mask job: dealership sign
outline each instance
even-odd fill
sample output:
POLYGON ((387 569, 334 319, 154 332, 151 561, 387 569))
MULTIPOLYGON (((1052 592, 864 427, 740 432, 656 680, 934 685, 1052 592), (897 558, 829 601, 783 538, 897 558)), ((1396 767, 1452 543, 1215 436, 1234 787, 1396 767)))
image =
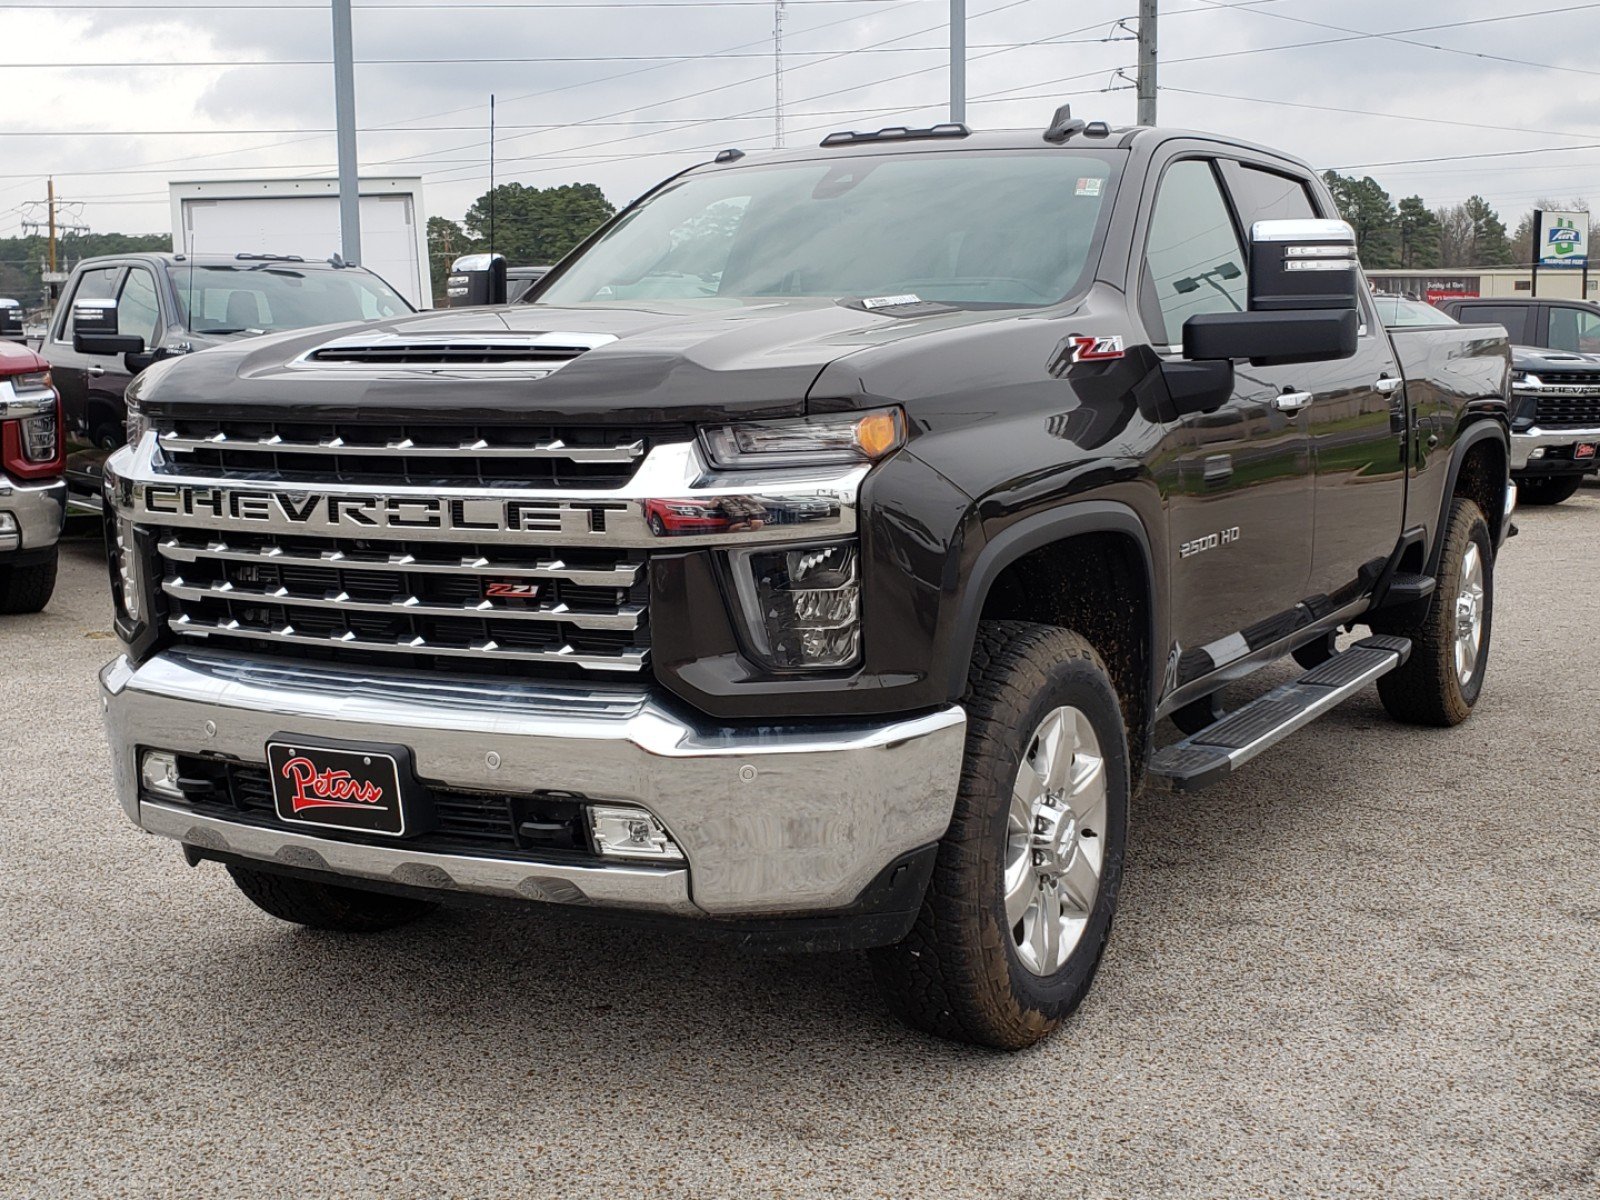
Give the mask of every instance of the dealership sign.
POLYGON ((1587 245, 1589 214, 1585 212, 1569 212, 1543 211, 1540 230, 1538 264, 1544 267, 1585 267, 1587 263, 1587 245))

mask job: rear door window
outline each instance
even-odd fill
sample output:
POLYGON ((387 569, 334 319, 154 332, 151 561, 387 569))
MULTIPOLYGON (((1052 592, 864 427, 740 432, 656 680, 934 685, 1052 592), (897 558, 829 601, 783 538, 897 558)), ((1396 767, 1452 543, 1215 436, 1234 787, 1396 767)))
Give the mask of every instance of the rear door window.
POLYGON ((1466 304, 1461 306, 1454 315, 1462 324, 1501 325, 1506 329, 1512 343, 1526 345, 1533 344, 1530 334, 1533 306, 1491 305, 1466 304))
POLYGON ((1547 342, 1550 348, 1580 353, 1600 353, 1600 310, 1567 306, 1554 306, 1549 311, 1549 326, 1547 342))

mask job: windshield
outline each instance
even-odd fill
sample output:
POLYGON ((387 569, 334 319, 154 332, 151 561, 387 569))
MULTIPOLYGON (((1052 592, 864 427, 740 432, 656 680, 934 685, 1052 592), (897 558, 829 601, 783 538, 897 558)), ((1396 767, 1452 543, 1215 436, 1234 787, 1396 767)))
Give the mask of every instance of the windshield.
POLYGON ((360 270, 306 269, 283 263, 242 263, 222 265, 177 265, 167 268, 178 297, 180 316, 185 326, 195 333, 269 332, 395 316, 414 311, 408 303, 377 276, 360 270))
POLYGON ((907 296, 961 305, 1031 306, 1055 303, 1074 291, 1087 265, 1110 200, 1117 155, 1048 150, 1040 152, 919 153, 751 168, 689 177, 670 186, 624 217, 544 291, 537 303, 562 304, 648 300, 734 301, 775 297, 878 298, 907 296))

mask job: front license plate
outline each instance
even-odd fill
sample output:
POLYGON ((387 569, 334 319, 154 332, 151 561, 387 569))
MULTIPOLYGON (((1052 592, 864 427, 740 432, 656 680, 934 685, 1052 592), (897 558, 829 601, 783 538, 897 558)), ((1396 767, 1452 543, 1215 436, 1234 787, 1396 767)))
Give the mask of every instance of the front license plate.
POLYGON ((1577 460, 1595 459, 1596 455, 1596 444, 1592 443, 1584 443, 1582 444, 1577 444, 1574 449, 1574 458, 1577 460))
POLYGON ((401 772, 396 757, 387 753, 270 742, 266 747, 277 815, 283 821, 341 830, 402 836, 407 832, 400 782, 401 772))

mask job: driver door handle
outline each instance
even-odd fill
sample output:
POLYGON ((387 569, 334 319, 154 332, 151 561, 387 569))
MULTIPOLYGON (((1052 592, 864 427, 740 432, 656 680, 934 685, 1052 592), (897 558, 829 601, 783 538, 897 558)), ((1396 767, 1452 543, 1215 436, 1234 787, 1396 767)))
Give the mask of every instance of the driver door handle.
POLYGON ((1391 395, 1402 387, 1404 381, 1399 378, 1385 376, 1379 378, 1374 384, 1374 390, 1383 395, 1391 395))
POLYGON ((89 364, 86 369, 86 374, 90 377, 98 377, 103 376, 106 372, 105 367, 97 364, 89 364))
POLYGON ((1312 402, 1314 395, 1309 392, 1285 392, 1275 397, 1274 402, 1276 408, 1281 411, 1290 412, 1296 412, 1312 402))

